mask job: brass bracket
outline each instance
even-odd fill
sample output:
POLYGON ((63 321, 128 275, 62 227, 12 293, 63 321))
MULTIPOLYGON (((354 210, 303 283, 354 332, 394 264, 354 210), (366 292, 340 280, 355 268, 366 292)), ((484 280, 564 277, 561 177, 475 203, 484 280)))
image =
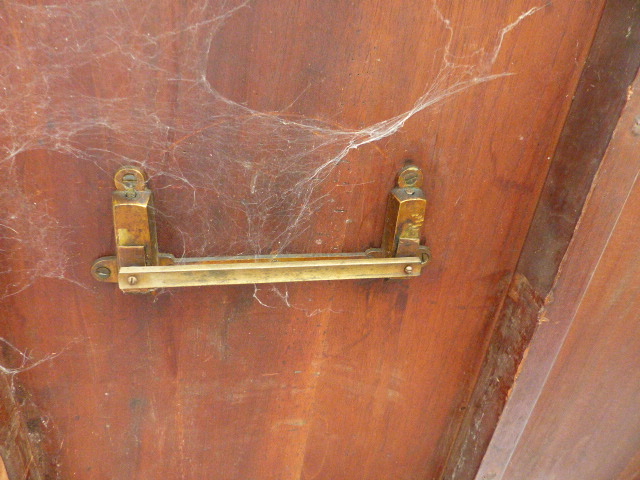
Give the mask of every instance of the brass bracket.
POLYGON ((422 266, 430 260, 429 248, 420 244, 420 234, 424 222, 426 201, 422 188, 423 178, 421 170, 417 166, 409 164, 401 169, 397 178, 397 185, 389 194, 385 224, 381 248, 370 249, 361 253, 319 254, 299 254, 189 258, 176 258, 172 255, 159 253, 154 216, 153 195, 147 184, 149 179, 140 168, 127 166, 119 169, 114 177, 116 189, 112 195, 112 203, 116 250, 116 255, 97 259, 92 266, 92 274, 97 281, 117 283, 122 290, 128 292, 147 293, 159 288, 209 285, 266 283, 373 278, 406 278, 420 275, 422 266))

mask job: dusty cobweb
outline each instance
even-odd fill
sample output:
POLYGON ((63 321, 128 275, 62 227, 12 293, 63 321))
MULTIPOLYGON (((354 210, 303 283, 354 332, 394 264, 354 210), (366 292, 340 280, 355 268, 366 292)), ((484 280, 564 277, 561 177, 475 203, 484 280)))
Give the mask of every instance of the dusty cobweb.
MULTIPOLYGON (((159 220, 182 245, 176 255, 281 253, 308 227, 314 213, 328 200, 321 188, 351 151, 394 135, 414 116, 473 86, 515 73, 492 71, 504 39, 517 24, 543 7, 534 7, 509 20, 508 25, 494 34, 491 48, 468 51, 458 46, 453 54, 456 30, 435 1, 430 12, 444 33, 444 45, 434 53, 440 67, 408 110, 362 128, 351 128, 339 120, 289 115, 287 104, 277 111, 261 111, 226 97, 208 80, 209 55, 222 26, 230 19, 254 8, 252 1, 195 1, 173 16, 171 30, 154 21, 149 13, 167 6, 159 1, 129 2, 121 0, 98 0, 86 2, 52 2, 41 6, 9 1, 0 4, 0 166, 5 185, 0 201, 0 297, 18 294, 40 278, 54 278, 86 288, 86 267, 79 259, 81 229, 38 195, 38 187, 25 182, 32 157, 57 159, 50 169, 70 168, 79 163, 88 163, 109 187, 114 169, 125 164, 142 165, 151 178, 158 197, 171 188, 171 210, 158 202, 159 220), (118 66, 111 81, 122 86, 102 93, 91 80, 92 72, 100 71, 101 62, 118 66), (208 208, 203 198, 224 198, 222 211, 208 208), (220 235, 231 229, 245 233, 232 241, 220 235)), ((74 181, 59 188, 87 188, 74 181)), ((288 294, 278 291, 276 297, 289 304, 288 294)))

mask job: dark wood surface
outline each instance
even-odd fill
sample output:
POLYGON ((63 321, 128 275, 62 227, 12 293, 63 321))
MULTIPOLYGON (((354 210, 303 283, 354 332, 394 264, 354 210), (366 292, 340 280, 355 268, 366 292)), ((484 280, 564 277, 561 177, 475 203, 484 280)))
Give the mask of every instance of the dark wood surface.
POLYGON ((583 215, 568 251, 553 290, 554 299, 546 307, 501 422, 507 426, 499 429, 477 477, 484 479, 561 479, 628 480, 640 478, 640 418, 637 407, 640 401, 640 285, 638 248, 640 200, 640 169, 638 115, 640 111, 640 76, 629 89, 629 100, 600 168, 583 215), (515 426, 520 427, 515 438, 505 437, 515 426), (500 448, 509 445, 507 453, 500 448))
POLYGON ((62 476, 89 479, 213 478, 228 479, 431 479, 440 476, 484 356, 498 310, 512 276, 604 3, 558 1, 533 11, 539 4, 527 1, 452 4, 363 2, 159 2, 128 4, 107 0, 71 5, 0 3, 3 108, 0 112, 1 164, 7 190, 2 197, 2 336, 14 346, 5 366, 29 369, 10 376, 30 393, 41 412, 42 434, 62 476), (288 252, 359 251, 380 242, 387 193, 397 169, 410 156, 425 170, 428 207, 425 237, 435 258, 422 277, 410 282, 372 281, 270 286, 187 289, 150 296, 122 295, 114 286, 94 283, 88 268, 97 257, 113 253, 109 198, 114 168, 128 162, 146 167, 157 195, 160 250, 180 255, 288 252), (411 110, 425 92, 432 105, 398 124, 379 123, 411 110), (513 74, 484 82, 473 81, 504 73, 513 74))
MULTIPOLYGON (((485 457, 486 472, 499 471, 500 466, 506 464, 529 414, 521 412, 508 414, 515 404, 512 397, 506 414, 502 411, 513 390, 514 381, 521 372, 522 363, 547 301, 551 301, 550 291, 582 211, 582 207, 624 105, 628 99, 629 89, 640 64, 640 5, 634 0, 607 3, 576 92, 519 260, 516 272, 500 310, 492 339, 445 472, 445 478, 472 478, 485 457)), ((537 394, 535 388, 530 388, 525 408, 532 408, 537 394)), ((539 380, 543 380, 546 374, 543 367, 539 380)))
POLYGON ((2 375, 0 379, 0 432, 0 480, 19 478, 26 478, 34 480, 44 480, 55 477, 57 457, 46 451, 46 445, 54 449, 50 438, 45 435, 45 429, 43 423, 43 412, 35 405, 31 396, 11 375, 2 375))

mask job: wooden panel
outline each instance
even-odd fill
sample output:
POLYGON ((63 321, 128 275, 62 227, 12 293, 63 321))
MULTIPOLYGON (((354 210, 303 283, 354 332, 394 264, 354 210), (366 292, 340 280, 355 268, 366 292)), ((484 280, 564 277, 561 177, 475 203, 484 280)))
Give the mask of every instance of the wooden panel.
POLYGON ((2 88, 6 104, 0 113, 4 190, 2 228, 3 336, 22 352, 10 366, 25 370, 15 376, 42 411, 44 447, 58 461, 60 475, 87 479, 208 478, 235 479, 436 478, 440 475, 486 349, 495 316, 514 269, 604 2, 560 0, 543 7, 531 1, 391 4, 382 1, 172 2, 161 0, 136 4, 102 0, 76 4, 0 3, 2 88), (110 212, 111 173, 125 162, 146 167, 157 198, 160 249, 178 255, 360 251, 380 239, 387 192, 406 156, 414 158, 425 170, 428 210, 425 235, 435 259, 420 279, 409 282, 368 281, 276 286, 219 287, 165 292, 155 297, 122 294, 112 285, 95 284, 88 271, 93 259, 113 252, 110 212))
POLYGON ((557 149, 517 268, 529 281, 535 290, 544 296, 550 290, 558 268, 573 234, 595 174, 603 157, 628 96, 628 90, 640 65, 640 4, 634 0, 624 0, 607 3, 581 78, 557 149))
MULTIPOLYGON (((530 397, 522 400, 521 408, 517 408, 513 393, 516 377, 522 385, 521 365, 544 309, 545 302, 551 301, 550 291, 582 210, 582 206, 628 96, 628 91, 640 64, 640 5, 634 0, 607 2, 552 163, 512 281, 500 310, 485 360, 447 466, 445 478, 469 478, 474 476, 483 461, 487 472, 495 472, 508 461, 542 384, 537 388, 529 388, 530 397)), ((537 378, 542 383, 546 375, 543 368, 537 378)), ((556 344, 548 339, 547 346, 556 344)))
POLYGON ((555 300, 548 307, 543 322, 532 343, 530 357, 524 362, 522 376, 544 375, 550 362, 553 366, 503 476, 485 471, 481 478, 532 479, 631 479, 640 477, 640 415, 637 410, 640 399, 640 261, 637 246, 640 226, 637 220, 640 209, 640 158, 637 153, 640 145, 637 115, 640 110, 640 76, 630 90, 630 100, 605 157, 587 207, 568 253, 554 291, 555 300), (541 363, 541 354, 547 362, 541 363))
POLYGON ((8 477, 6 469, 4 465, 4 463, 1 458, 0 461, 0 480, 9 480, 8 477))
MULTIPOLYGON (((55 474, 55 456, 47 455, 42 445, 47 443, 47 439, 42 437, 45 430, 43 423, 43 413, 38 410, 29 394, 13 379, 11 374, 3 371, 4 375, 0 379, 0 425, 2 425, 0 443, 0 480, 5 480, 9 474, 10 479, 19 478, 26 478, 30 480, 45 480, 55 474)), ((2 355, 4 363, 9 360, 6 355, 2 355)))

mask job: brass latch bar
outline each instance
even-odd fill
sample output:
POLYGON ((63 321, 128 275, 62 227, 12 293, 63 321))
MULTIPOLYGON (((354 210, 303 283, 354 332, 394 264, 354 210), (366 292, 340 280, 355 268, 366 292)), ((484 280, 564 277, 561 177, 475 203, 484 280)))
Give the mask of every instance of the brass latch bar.
POLYGON ((112 195, 113 218, 117 255, 98 259, 92 266, 92 275, 99 281, 117 283, 123 291, 145 293, 160 288, 212 285, 249 284, 307 281, 414 277, 420 275, 422 266, 430 260, 429 248, 420 244, 420 235, 424 221, 426 202, 421 186, 423 181, 422 172, 414 165, 407 165, 399 171, 396 187, 389 194, 382 247, 360 253, 242 256, 224 257, 176 258, 172 255, 159 253, 153 207, 153 195, 147 185, 148 179, 141 169, 134 167, 123 167, 116 172, 115 179, 116 190, 112 195))

